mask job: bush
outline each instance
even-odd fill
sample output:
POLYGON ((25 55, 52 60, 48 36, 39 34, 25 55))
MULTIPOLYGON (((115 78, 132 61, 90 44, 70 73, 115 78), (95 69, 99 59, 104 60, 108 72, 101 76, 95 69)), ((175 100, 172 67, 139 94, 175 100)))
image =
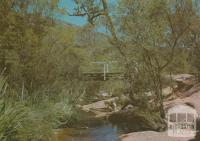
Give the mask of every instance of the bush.
POLYGON ((26 118, 23 124, 23 126, 20 130, 19 136, 20 140, 21 141, 51 141, 52 139, 53 132, 51 122, 51 117, 49 117, 49 113, 48 111, 44 111, 40 109, 29 108, 26 118))

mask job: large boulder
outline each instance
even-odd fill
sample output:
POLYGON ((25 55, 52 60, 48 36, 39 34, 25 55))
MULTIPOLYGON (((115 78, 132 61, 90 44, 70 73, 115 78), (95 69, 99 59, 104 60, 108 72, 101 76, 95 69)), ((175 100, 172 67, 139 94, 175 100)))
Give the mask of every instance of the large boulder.
POLYGON ((162 93, 164 97, 168 97, 171 96, 172 92, 173 94, 173 88, 168 86, 168 87, 162 89, 162 93))
MULTIPOLYGON (((161 132, 149 131, 146 131, 142 132, 135 132, 127 134, 124 134, 119 137, 121 141, 188 141, 193 138, 189 138, 173 137, 168 136, 167 132, 161 132)), ((198 141, 200 140, 196 140, 194 141, 198 141)), ((193 141, 192 139, 191 141, 193 141)))

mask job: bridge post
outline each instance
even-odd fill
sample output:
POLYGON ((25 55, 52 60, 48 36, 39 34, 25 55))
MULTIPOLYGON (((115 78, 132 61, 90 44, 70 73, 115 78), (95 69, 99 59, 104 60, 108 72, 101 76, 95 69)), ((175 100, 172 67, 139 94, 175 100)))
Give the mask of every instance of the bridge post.
POLYGON ((107 67, 106 70, 107 68, 106 72, 109 73, 109 64, 107 62, 106 67, 107 67))
POLYGON ((104 65, 104 80, 106 80, 106 70, 107 72, 106 67, 107 66, 105 62, 104 65))

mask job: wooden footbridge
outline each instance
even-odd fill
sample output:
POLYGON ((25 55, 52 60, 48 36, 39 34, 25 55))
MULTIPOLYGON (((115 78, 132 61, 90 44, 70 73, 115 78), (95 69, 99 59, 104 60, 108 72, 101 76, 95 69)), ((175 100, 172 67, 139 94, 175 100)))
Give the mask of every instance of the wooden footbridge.
POLYGON ((124 74, 121 67, 117 66, 117 62, 115 61, 110 61, 108 62, 92 62, 93 65, 92 65, 94 69, 92 71, 86 72, 83 73, 84 80, 94 80, 98 81, 115 80, 122 80, 124 78, 124 74))

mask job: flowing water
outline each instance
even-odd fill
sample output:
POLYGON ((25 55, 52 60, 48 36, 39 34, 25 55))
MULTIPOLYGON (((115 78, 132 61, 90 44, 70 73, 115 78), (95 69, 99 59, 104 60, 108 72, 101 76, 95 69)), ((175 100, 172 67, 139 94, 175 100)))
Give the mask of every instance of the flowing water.
POLYGON ((109 121, 104 119, 94 118, 94 114, 86 112, 81 111, 78 113, 81 113, 82 120, 77 123, 78 127, 74 128, 70 128, 58 129, 55 133, 57 141, 120 141, 118 137, 119 137, 120 134, 125 133, 125 130, 118 125, 120 124, 114 125, 110 122, 109 121))
POLYGON ((74 129, 70 128, 60 129, 60 130, 56 132, 57 141, 119 141, 118 137, 120 132, 117 127, 112 125, 113 124, 106 123, 105 124, 99 125, 95 127, 91 127, 87 129, 74 129))

